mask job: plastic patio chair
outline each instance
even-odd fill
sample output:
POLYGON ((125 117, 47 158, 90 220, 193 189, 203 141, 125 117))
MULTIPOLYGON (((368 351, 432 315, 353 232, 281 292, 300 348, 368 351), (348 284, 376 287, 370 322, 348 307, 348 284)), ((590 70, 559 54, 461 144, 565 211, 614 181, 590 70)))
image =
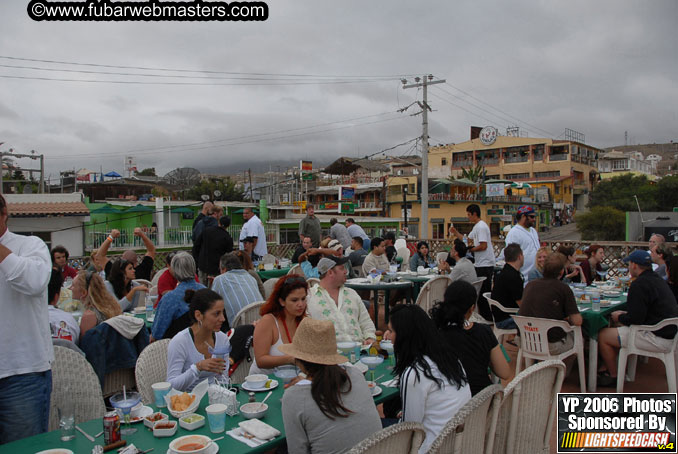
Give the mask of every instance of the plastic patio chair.
POLYGON ((562 360, 572 355, 576 355, 578 364, 581 392, 585 394, 586 390, 584 344, 581 328, 580 326, 572 326, 567 321, 527 317, 517 315, 513 317, 520 333, 520 346, 518 353, 516 364, 516 375, 520 372, 522 359, 525 359, 526 367, 530 366, 533 360, 542 360, 553 359, 562 360), (557 355, 552 355, 549 350, 549 345, 547 331, 557 326, 567 333, 574 332, 574 344, 573 348, 557 355))
POLYGON ((556 416, 557 394, 560 390, 564 379, 565 367, 564 362, 557 360, 548 360, 532 366, 518 374, 504 389, 503 399, 499 410, 492 452, 499 454, 518 454, 539 452, 546 454, 550 452, 550 439, 556 416))
POLYGON ((490 325, 493 325, 493 322, 484 318, 480 313, 478 307, 478 303, 483 284, 486 279, 487 278, 483 276, 472 282, 471 283, 476 291, 477 296, 475 308, 470 320, 472 322, 490 325))
POLYGON ((272 292, 275 286, 279 279, 280 278, 271 278, 266 280, 263 284, 265 292, 265 295, 261 295, 265 298, 268 298, 272 292))
POLYGON ((265 264, 275 264, 277 259, 274 255, 266 253, 263 257, 262 256, 261 262, 265 264))
POLYGON ((401 264, 401 269, 404 270, 409 269, 409 262, 411 254, 411 251, 405 246, 406 247, 397 248, 397 256, 402 258, 403 260, 401 264))
POLYGON ((312 286, 320 283, 320 280, 317 278, 309 278, 306 280, 309 288, 309 290, 312 286))
MULTIPOLYGON (((510 314, 517 314, 519 309, 520 308, 507 308, 497 301, 491 298, 491 292, 487 292, 482 294, 487 300, 491 311, 493 307, 495 307, 503 312, 510 314)), ((492 329, 495 335, 498 340, 499 344, 503 344, 503 335, 514 335, 518 333, 518 329, 506 329, 498 328, 494 322, 494 314, 493 319, 492 329)))
POLYGON ((137 386, 144 404, 151 404, 155 402, 155 399, 151 384, 166 381, 167 377, 167 352, 169 343, 171 339, 162 339, 149 344, 140 354, 135 367, 135 374, 137 386))
POLYGON ((448 276, 436 276, 427 281, 422 287, 417 297, 416 304, 421 307, 428 314, 430 310, 436 302, 443 300, 444 294, 451 281, 448 276))
POLYGON ((429 450, 429 454, 442 454, 453 453, 476 454, 492 453, 497 419, 500 407, 503 387, 496 383, 485 388, 473 397, 445 426, 439 435, 433 442, 429 450))
POLYGON ((379 431, 359 443, 346 453, 349 454, 417 454, 419 449, 425 438, 425 429, 420 423, 404 422, 390 426, 379 431))
POLYGON ((50 410, 48 431, 56 430, 60 427, 57 409, 62 402, 72 401, 74 406, 75 424, 98 418, 102 418, 106 411, 100 382, 91 365, 84 356, 69 348, 54 346, 54 361, 51 366, 52 370, 52 391, 50 401, 50 410))
POLYGON ((665 367, 669 393, 676 393, 677 385, 677 378, 675 354, 678 341, 678 333, 673 339, 670 349, 663 352, 650 351, 639 348, 635 344, 636 339, 644 332, 652 332, 667 326, 676 326, 678 329, 678 318, 670 318, 654 325, 631 325, 628 342, 628 346, 621 348, 619 352, 617 382, 617 393, 623 392, 624 380, 620 378, 626 376, 627 362, 628 359, 629 381, 633 381, 635 377, 636 360, 638 355, 657 358, 663 362, 665 367))
POLYGON ((246 325, 251 324, 255 321, 260 319, 261 317, 259 313, 260 308, 266 301, 259 301, 250 304, 242 308, 236 315, 231 325, 231 329, 242 325, 246 325))
POLYGON ((300 264, 295 264, 289 271, 287 274, 287 275, 291 275, 295 274, 303 276, 305 276, 300 264))

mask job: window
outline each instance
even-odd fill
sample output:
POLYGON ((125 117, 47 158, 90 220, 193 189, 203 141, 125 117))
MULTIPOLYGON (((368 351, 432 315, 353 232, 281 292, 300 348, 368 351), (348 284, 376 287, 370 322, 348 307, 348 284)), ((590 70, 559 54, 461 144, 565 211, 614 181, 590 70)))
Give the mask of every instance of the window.
POLYGON ((535 172, 534 175, 536 178, 553 177, 559 177, 560 175, 560 171, 548 171, 544 172, 535 172))
POLYGON ((446 166, 447 164, 447 159, 443 157, 442 159, 441 157, 441 164, 442 166, 446 166))
POLYGON ((560 185, 556 184, 555 187, 555 194, 560 194, 560 185))
POLYGON ((444 227, 444 223, 433 223, 432 226, 432 238, 435 239, 443 239, 445 238, 444 227))
POLYGON ((514 179, 529 178, 530 176, 529 172, 527 173, 521 173, 509 174, 505 174, 505 179, 513 180, 514 179))

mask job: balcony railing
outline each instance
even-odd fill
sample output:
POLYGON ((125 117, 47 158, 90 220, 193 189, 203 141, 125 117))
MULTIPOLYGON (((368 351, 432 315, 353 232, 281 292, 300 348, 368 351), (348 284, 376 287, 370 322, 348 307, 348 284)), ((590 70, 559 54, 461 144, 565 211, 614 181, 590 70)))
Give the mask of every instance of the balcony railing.
POLYGON ((495 165, 499 163, 499 158, 484 158, 478 160, 478 163, 485 166, 490 165, 495 165))
POLYGON ((530 161, 528 156, 512 156, 510 157, 505 157, 504 160, 505 163, 515 163, 526 162, 530 161))
POLYGON ((473 166, 473 160, 471 159, 469 160, 456 160, 452 162, 453 167, 466 167, 473 166))
POLYGON ((553 155, 549 155, 549 161, 564 161, 568 160, 568 154, 551 154, 553 155))

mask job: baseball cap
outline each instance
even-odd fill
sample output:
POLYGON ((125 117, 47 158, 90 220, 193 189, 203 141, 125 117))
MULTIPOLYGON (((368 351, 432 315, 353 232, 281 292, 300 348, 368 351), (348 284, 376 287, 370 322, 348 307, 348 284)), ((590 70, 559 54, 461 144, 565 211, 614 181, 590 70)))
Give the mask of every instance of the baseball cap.
POLYGON ((335 239, 330 241, 327 247, 334 250, 338 251, 342 246, 340 242, 337 240, 335 239))
POLYGON ((248 242, 253 243, 255 242, 255 237, 249 236, 247 237, 246 237, 241 241, 244 243, 248 242))
POLYGON ((519 216, 522 215, 534 214, 535 213, 534 208, 528 205, 524 205, 524 206, 519 207, 517 213, 519 216))
POLYGON ((652 262, 651 257, 649 252, 644 250, 635 250, 627 257, 623 259, 623 262, 626 263, 632 262, 637 264, 641 266, 648 267, 652 266, 652 262))
POLYGON ((348 261, 348 258, 344 257, 336 257, 332 258, 324 257, 318 262, 317 269, 319 274, 321 275, 326 273, 336 265, 342 265, 348 261))

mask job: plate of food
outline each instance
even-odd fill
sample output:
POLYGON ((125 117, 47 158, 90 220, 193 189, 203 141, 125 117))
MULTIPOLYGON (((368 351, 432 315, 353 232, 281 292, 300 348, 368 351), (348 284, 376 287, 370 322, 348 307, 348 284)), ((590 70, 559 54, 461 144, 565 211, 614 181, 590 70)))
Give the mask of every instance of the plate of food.
POLYGON ((609 291, 605 291, 603 292, 603 296, 610 298, 614 298, 622 296, 620 291, 615 291, 611 290, 609 291))

